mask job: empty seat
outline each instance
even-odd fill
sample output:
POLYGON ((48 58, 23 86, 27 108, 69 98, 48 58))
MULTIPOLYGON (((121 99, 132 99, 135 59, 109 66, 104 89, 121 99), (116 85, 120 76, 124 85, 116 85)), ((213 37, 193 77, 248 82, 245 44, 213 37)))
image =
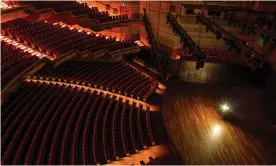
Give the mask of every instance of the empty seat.
POLYGON ((12 80, 23 71, 32 65, 39 60, 39 58, 33 55, 15 47, 15 46, 10 43, 8 43, 3 40, 1 40, 1 73, 2 77, 1 82, 2 88, 4 87, 12 80))
POLYGON ((87 85, 93 87, 115 92, 131 97, 136 98, 140 100, 147 100, 148 97, 153 94, 158 86, 158 83, 142 74, 138 71, 122 62, 110 63, 112 62, 91 62, 93 63, 85 62, 78 62, 68 61, 63 63, 55 68, 50 68, 46 67, 41 69, 33 77, 39 79, 40 77, 45 78, 57 80, 63 82, 69 82, 74 84, 87 85))
MULTIPOLYGON (((102 50, 109 49, 112 51, 117 51, 122 49, 132 47, 137 45, 133 42, 126 43, 121 41, 116 41, 116 39, 109 39, 103 36, 98 38, 95 34, 88 34, 84 31, 79 31, 75 29, 70 29, 66 27, 65 28, 58 25, 54 25, 43 22, 29 22, 25 20, 21 19, 15 20, 3 23, 2 29, 1 33, 5 36, 12 38, 18 42, 23 43, 36 50, 39 50, 41 53, 46 54, 49 59, 54 59, 60 56, 73 50, 77 50, 80 52, 86 51, 90 51, 94 53, 102 50)), ((16 52, 14 56, 7 56, 4 64, 3 65, 5 69, 12 64, 14 64, 22 57, 29 57, 29 55, 19 56, 18 57, 16 52), (14 63, 5 62, 9 60, 14 63), (13 58, 13 61, 10 60, 13 58)), ((16 67, 20 70, 20 66, 18 64, 16 67)), ((28 65, 26 62, 22 64, 28 65)), ((4 77, 9 77, 12 73, 11 74, 4 77)))
POLYGON ((102 164, 109 163, 113 160, 118 160, 133 153, 137 153, 137 149, 143 149, 154 144, 154 139, 150 124, 151 124, 148 110, 143 110, 141 105, 137 108, 135 103, 130 105, 128 101, 101 93, 93 92, 85 89, 51 83, 47 84, 38 82, 24 82, 3 101, 3 111, 8 119, 4 119, 2 127, 3 131, 2 136, 2 164, 95 164, 102 164), (9 103, 17 109, 9 112, 6 109, 10 109, 9 103))

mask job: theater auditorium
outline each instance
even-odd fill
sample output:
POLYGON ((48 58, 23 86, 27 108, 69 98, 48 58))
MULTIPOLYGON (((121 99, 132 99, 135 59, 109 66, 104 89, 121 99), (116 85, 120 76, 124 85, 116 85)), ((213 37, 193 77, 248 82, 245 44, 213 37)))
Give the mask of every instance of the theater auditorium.
POLYGON ((1 165, 8 165, 187 165, 207 164, 212 165, 262 165, 276 164, 276 14, 276 2, 267 1, 90 1, 86 0, 64 1, 31 1, 1 0, 1 7, 1 165))

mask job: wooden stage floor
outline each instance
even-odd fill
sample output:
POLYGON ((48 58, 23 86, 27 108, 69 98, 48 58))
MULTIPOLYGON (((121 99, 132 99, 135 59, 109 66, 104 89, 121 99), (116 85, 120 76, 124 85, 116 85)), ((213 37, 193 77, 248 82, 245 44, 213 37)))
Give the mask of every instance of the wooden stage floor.
POLYGON ((182 83, 170 82, 167 87, 162 112, 164 123, 168 133, 174 145, 186 164, 276 164, 276 139, 272 139, 270 135, 265 135, 265 131, 269 124, 262 112, 262 106, 260 102, 262 91, 254 88, 244 87, 220 87, 212 85, 189 83, 182 83), (219 104, 226 102, 231 106, 232 116, 234 120, 224 120, 219 112, 219 104))

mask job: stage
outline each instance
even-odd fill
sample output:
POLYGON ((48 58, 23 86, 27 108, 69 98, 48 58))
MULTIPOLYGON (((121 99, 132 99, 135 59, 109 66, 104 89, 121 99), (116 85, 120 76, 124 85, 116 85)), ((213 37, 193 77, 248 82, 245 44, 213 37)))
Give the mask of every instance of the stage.
POLYGON ((165 94, 162 112, 165 127, 172 142, 186 164, 272 164, 276 162, 276 144, 266 130, 270 125, 263 113, 262 108, 262 90, 252 87, 246 87, 220 86, 192 83, 181 83, 172 81, 168 83, 165 94), (227 103, 230 107, 229 112, 222 112, 220 107, 222 103, 227 103), (227 118, 224 119, 222 115, 226 115, 227 118))

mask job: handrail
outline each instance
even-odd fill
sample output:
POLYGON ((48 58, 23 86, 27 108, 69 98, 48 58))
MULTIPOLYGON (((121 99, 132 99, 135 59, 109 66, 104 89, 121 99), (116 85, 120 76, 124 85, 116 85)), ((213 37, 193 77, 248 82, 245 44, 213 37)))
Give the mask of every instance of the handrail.
POLYGON ((196 56, 197 60, 197 61, 200 66, 196 68, 202 68, 204 64, 204 59, 206 58, 204 54, 198 46, 192 39, 188 34, 178 22, 174 16, 170 13, 168 11, 167 18, 167 23, 170 23, 173 27, 173 31, 180 36, 182 42, 186 43, 184 44, 186 45, 193 50, 193 54, 196 56))
POLYGON ((110 95, 115 96, 118 98, 123 98, 123 99, 131 101, 136 103, 141 104, 146 108, 146 107, 150 107, 150 111, 154 111, 158 108, 156 106, 149 104, 144 101, 127 96, 123 94, 120 94, 116 93, 106 90, 98 88, 95 88, 91 86, 78 84, 69 82, 69 83, 56 80, 43 80, 39 78, 35 79, 36 78, 26 78, 25 81, 30 82, 44 83, 49 84, 55 84, 64 85, 70 87, 77 87, 87 89, 93 91, 97 91, 99 93, 103 92, 102 93, 110 95))
POLYGON ((241 47, 245 47, 251 51, 255 56, 251 58, 258 66, 259 67, 264 60, 264 57, 258 53, 255 49, 250 46, 244 41, 234 36, 229 32, 225 30, 225 29, 221 27, 217 24, 208 18, 202 15, 198 15, 197 17, 198 21, 207 26, 211 26, 214 30, 220 32, 222 34, 223 34, 229 39, 235 42, 236 42, 237 46, 241 47))
POLYGON ((144 7, 143 11, 144 9, 144 15, 143 20, 144 18, 145 27, 149 37, 151 46, 152 46, 152 50, 156 60, 157 64, 158 71, 160 72, 163 79, 164 79, 166 74, 165 73, 160 61, 160 54, 157 49, 157 46, 156 41, 153 34, 150 23, 148 17, 146 13, 146 9, 144 7))
POLYGON ((141 21, 141 19, 139 18, 128 18, 130 19, 122 20, 117 20, 101 23, 99 23, 103 26, 107 26, 111 24, 118 24, 119 22, 119 24, 127 22, 141 21))

